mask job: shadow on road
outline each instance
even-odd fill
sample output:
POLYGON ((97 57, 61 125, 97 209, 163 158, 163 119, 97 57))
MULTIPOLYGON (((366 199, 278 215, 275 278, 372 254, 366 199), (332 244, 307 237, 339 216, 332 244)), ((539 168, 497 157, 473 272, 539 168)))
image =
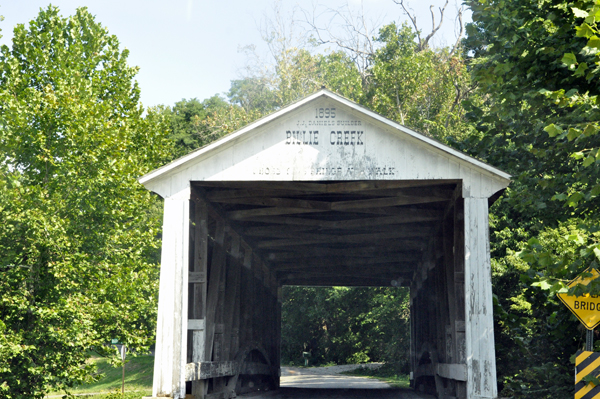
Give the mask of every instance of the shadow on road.
MULTIPOLYGON (((279 390, 262 394, 254 394, 247 397, 254 399, 334 399, 361 399, 366 398, 389 399, 434 399, 433 396, 417 393, 412 390, 398 388, 376 389, 329 389, 307 388, 280 388, 279 390)), ((245 395, 239 398, 245 398, 245 395)))

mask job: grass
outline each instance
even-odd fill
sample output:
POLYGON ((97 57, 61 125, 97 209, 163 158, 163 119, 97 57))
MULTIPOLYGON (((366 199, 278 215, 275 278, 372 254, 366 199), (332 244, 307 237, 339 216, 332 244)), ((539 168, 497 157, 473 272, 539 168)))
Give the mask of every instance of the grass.
MULTIPOLYGON (((154 357, 150 355, 141 355, 143 356, 130 357, 128 362, 125 366, 125 399, 139 399, 143 396, 151 396, 154 360, 154 357)), ((107 358, 93 358, 92 361, 96 363, 97 368, 97 372, 104 375, 100 380, 94 383, 82 385, 71 390, 70 393, 75 394, 101 393, 101 395, 94 395, 86 396, 86 398, 103 399, 121 399, 122 372, 122 368, 116 368, 109 364, 107 358), (114 394, 118 391, 118 395, 114 394)), ((64 392, 55 392, 49 394, 49 396, 60 395, 64 392)))
POLYGON ((366 377, 380 380, 389 384, 394 387, 401 388, 410 388, 410 383, 409 376, 398 371, 396 365, 392 364, 386 364, 376 369, 371 369, 364 367, 360 367, 351 371, 341 372, 345 375, 366 377))

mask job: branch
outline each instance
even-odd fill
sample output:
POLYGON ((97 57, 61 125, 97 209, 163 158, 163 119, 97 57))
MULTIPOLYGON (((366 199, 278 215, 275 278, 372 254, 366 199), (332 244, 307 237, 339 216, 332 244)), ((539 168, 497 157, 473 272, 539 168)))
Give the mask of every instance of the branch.
POLYGON ((373 41, 374 33, 381 23, 379 22, 368 21, 363 8, 357 13, 353 13, 347 4, 337 9, 325 8, 319 14, 314 6, 312 12, 303 11, 304 15, 304 20, 318 45, 332 44, 346 53, 356 65, 364 79, 370 75, 369 69, 371 60, 375 51, 375 45, 373 41), (321 20, 327 17, 327 22, 324 27, 316 20, 321 20), (342 33, 335 33, 341 29, 342 33))
POLYGON ((435 35, 440 28, 443 22, 444 14, 446 8, 448 4, 449 0, 447 0, 442 8, 439 8, 440 14, 440 21, 438 25, 435 24, 435 18, 434 7, 432 4, 430 7, 431 16, 432 20, 432 31, 423 39, 421 38, 420 31, 418 28, 416 15, 412 15, 410 10, 406 7, 403 0, 394 0, 394 2, 402 7, 406 15, 411 21, 417 35, 418 43, 418 51, 426 50, 429 46, 428 44, 430 39, 435 35))
POLYGON ((451 57, 455 52, 460 44, 460 42, 464 33, 464 27, 462 18, 463 8, 462 6, 458 11, 457 17, 459 22, 460 28, 459 34, 455 43, 449 55, 451 57))
POLYGON ((394 0, 394 3, 400 5, 403 9, 405 14, 411 21, 416 32, 419 44, 419 51, 421 50, 421 46, 422 40, 420 34, 420 30, 418 29, 416 15, 411 15, 411 12, 407 8, 404 3, 404 0, 394 0))
POLYGON ((421 50, 428 48, 428 43, 430 39, 434 36, 441 26, 443 22, 444 13, 447 6, 449 0, 446 0, 445 4, 444 4, 443 8, 439 8, 440 12, 440 21, 436 28, 435 23, 435 15, 433 10, 434 6, 430 6, 430 10, 432 18, 432 30, 430 34, 425 38, 421 46, 421 50))

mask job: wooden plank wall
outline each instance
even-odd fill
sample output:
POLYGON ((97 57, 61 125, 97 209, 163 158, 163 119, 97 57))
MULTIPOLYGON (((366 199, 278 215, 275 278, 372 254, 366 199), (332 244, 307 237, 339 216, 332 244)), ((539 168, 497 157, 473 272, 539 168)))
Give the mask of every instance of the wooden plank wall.
POLYGON ((464 201, 460 196, 460 186, 457 193, 446 210, 443 222, 440 226, 438 234, 433 236, 420 266, 415 273, 411 290, 411 363, 414 377, 413 384, 417 390, 435 394, 440 398, 467 398, 466 382, 467 378, 466 358, 464 265, 464 201))
MULTIPOLYGON (((279 343, 281 308, 278 299, 278 286, 273 276, 262 260, 253 253, 250 247, 227 221, 215 206, 204 200, 201 192, 193 192, 192 197, 190 234, 188 322, 187 350, 187 362, 197 364, 201 363, 231 365, 238 364, 230 362, 251 362, 257 370, 256 362, 264 362, 268 370, 273 370, 268 382, 271 386, 279 384, 279 343), (267 359, 257 359, 256 353, 266 354, 267 359)), ((189 382, 187 389, 195 398, 219 398, 226 399, 235 395, 234 391, 243 383, 238 372, 249 368, 237 365, 238 374, 230 375, 226 372, 217 377, 189 382)), ((250 390, 254 384, 250 384, 245 390, 250 390)))

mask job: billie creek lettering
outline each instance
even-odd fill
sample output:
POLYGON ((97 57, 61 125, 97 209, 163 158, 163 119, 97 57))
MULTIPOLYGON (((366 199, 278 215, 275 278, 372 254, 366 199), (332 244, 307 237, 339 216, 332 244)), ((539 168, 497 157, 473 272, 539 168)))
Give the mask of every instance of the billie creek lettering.
MULTIPOLYGON (((364 131, 356 131, 331 131, 330 134, 329 141, 331 145, 355 146, 364 145, 363 139, 364 131)), ((319 145, 319 131, 291 130, 286 130, 286 139, 285 144, 290 145, 319 145)))

